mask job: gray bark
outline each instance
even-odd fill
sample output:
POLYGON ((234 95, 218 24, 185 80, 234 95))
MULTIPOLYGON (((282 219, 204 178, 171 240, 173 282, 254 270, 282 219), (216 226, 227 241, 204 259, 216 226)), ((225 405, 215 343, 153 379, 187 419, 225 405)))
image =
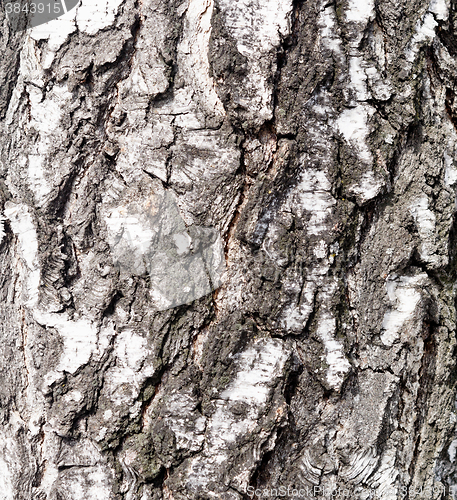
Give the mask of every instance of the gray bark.
POLYGON ((83 3, 61 18, 26 31, 14 32, 2 11, 0 119, 0 303, 1 324, 0 445, 0 497, 5 499, 102 500, 240 499, 285 497, 326 498, 336 489, 343 499, 452 499, 457 489, 455 422, 456 268, 457 104, 455 100, 457 5, 454 0, 338 0, 334 2, 303 0, 103 0, 83 3))

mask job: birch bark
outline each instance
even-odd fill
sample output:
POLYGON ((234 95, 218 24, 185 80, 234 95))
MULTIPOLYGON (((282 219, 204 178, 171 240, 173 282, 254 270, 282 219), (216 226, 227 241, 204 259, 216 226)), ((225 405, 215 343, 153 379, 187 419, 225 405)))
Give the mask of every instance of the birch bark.
POLYGON ((457 491, 455 422, 456 268, 457 104, 455 100, 457 5, 454 0, 339 0, 332 2, 297 0, 100 0, 82 3, 59 18, 25 31, 15 32, 1 11, 0 104, 0 361, 0 497, 9 500, 128 500, 298 498, 409 499, 453 499, 457 491))

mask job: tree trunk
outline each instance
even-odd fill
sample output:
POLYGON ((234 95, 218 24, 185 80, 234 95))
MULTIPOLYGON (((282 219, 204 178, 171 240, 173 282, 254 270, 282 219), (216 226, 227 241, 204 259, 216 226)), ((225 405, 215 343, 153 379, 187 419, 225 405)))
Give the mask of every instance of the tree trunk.
POLYGON ((60 18, 24 31, 15 31, 2 11, 0 120, 1 282, 0 497, 9 500, 150 500, 278 498, 451 499, 457 490, 455 423, 456 268, 457 108, 454 93, 457 70, 457 2, 453 0, 261 0, 106 0, 84 1, 60 18))

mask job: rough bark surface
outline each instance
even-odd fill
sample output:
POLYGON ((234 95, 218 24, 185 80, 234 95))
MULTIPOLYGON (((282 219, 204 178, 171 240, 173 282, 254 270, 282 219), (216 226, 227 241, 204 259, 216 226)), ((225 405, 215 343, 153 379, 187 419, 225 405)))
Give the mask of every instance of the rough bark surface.
POLYGON ((281 498, 280 487, 302 489, 299 498, 325 498, 336 487, 354 499, 452 499, 457 493, 455 422, 456 269, 457 109, 457 3, 453 0, 242 0, 83 0, 80 6, 59 19, 25 32, 13 32, 1 11, 0 106, 0 320, 0 497, 9 500, 125 500, 242 499, 265 496, 281 498), (129 221, 130 241, 119 247, 119 221, 129 221), (198 264, 186 240, 205 240, 198 264), (220 243, 226 268, 204 249, 220 243), (167 256, 174 240, 178 249, 175 261, 167 256), (181 253, 193 261, 180 265, 181 253))

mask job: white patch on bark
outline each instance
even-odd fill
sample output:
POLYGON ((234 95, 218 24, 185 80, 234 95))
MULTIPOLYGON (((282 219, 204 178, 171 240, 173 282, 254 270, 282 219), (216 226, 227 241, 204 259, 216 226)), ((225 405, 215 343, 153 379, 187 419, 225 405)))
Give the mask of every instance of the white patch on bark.
POLYGON ((324 240, 320 240, 319 242, 313 249, 314 256, 318 259, 325 259, 327 256, 328 250, 328 246, 324 240))
POLYGON ((4 224, 5 218, 4 218, 0 216, 0 246, 6 234, 4 228, 4 224))
POLYGON ((81 366, 88 363, 92 352, 95 350, 97 342, 97 329, 89 320, 81 319, 76 321, 62 315, 49 315, 45 320, 47 327, 54 327, 60 334, 64 341, 64 353, 59 364, 58 371, 67 371, 72 374, 81 366))
POLYGON ((395 274, 387 279, 386 286, 388 295, 393 307, 384 314, 382 325, 383 332, 381 336, 381 340, 383 344, 390 347, 399 338, 401 330, 408 319, 412 319, 412 316, 421 298, 420 288, 427 278, 426 274, 420 274, 414 277, 402 276, 398 278, 395 274))
MULTIPOLYGON (((239 362, 240 368, 235 379, 226 390, 222 392, 220 398, 225 401, 243 401, 254 407, 264 404, 270 391, 269 385, 275 373, 280 373, 285 361, 287 357, 283 347, 282 342, 268 341, 263 342, 259 341, 255 346, 248 349, 240 354, 239 362), (255 349, 259 347, 262 349, 255 349)), ((219 410, 224 411, 223 406, 219 410)))
POLYGON ((445 181, 446 185, 450 186, 454 186, 457 182, 457 169, 453 157, 448 154, 448 152, 444 152, 445 177, 445 181))
POLYGON ((381 190, 384 185, 384 180, 377 175, 372 171, 367 172, 363 173, 358 183, 353 185, 348 188, 348 191, 360 197, 361 201, 365 202, 375 197, 379 194, 381 190))
POLYGON ((373 107, 361 104, 357 104, 356 107, 344 110, 338 118, 336 122, 337 128, 348 144, 352 145, 358 153, 361 160, 367 163, 371 164, 373 159, 371 152, 366 143, 366 139, 368 135, 369 131, 367 124, 369 118, 373 113, 373 107))
POLYGON ((49 135, 55 132, 59 127, 60 122, 64 114, 68 112, 68 103, 73 101, 73 96, 68 90, 67 85, 54 85, 51 91, 47 93, 45 101, 43 98, 43 91, 31 85, 27 87, 31 104, 30 114, 31 118, 29 126, 37 129, 40 133, 40 138, 43 142, 43 146, 47 149, 38 149, 39 153, 45 153, 49 147, 52 139, 49 135))
POLYGON ((128 366, 133 369, 138 368, 148 351, 147 346, 147 342, 145 338, 136 334, 130 330, 125 330, 117 337, 115 346, 116 344, 115 350, 117 357, 123 361, 128 366))
MULTIPOLYGON (((208 424, 205 446, 202 454, 192 459, 189 469, 188 483, 192 487, 206 487, 210 481, 215 481, 214 473, 220 465, 227 461, 230 448, 237 439, 254 431, 258 424, 258 420, 264 411, 271 389, 273 381, 281 377, 289 354, 281 341, 270 339, 261 339, 239 355, 238 364, 239 369, 235 378, 227 388, 220 395, 216 403, 217 408, 208 424), (238 403, 245 404, 246 409, 242 418, 230 410, 231 406, 238 403)), ((247 482, 240 487, 247 488, 247 482)), ((252 464, 246 463, 246 469, 252 464)))
POLYGON ((45 313, 36 309, 34 312, 34 319, 42 326, 55 328, 60 335, 64 343, 64 350, 56 368, 45 376, 43 389, 62 378, 64 372, 74 373, 82 366, 88 363, 94 354, 98 359, 104 352, 108 345, 110 339, 114 334, 113 326, 109 324, 107 327, 101 327, 98 329, 94 323, 87 319, 74 319, 69 317, 67 313, 45 313))
POLYGON ((439 259, 436 253, 436 215, 428 208, 429 204, 428 197, 424 195, 416 200, 410 205, 409 209, 416 223, 421 242, 419 250, 420 257, 424 262, 431 263, 436 263, 439 259))
POLYGON ((356 96, 357 101, 366 101, 369 97, 367 86, 367 76, 365 68, 362 65, 364 59, 360 56, 354 56, 349 58, 349 75, 352 89, 356 92, 356 96))
POLYGON ((119 7, 123 2, 123 0, 81 0, 80 6, 70 12, 76 12, 76 22, 78 29, 90 35, 94 35, 99 31, 113 24, 117 12, 119 7))
POLYGON ((304 304, 298 307, 294 307, 292 306, 285 309, 282 314, 281 321, 281 326, 285 329, 289 331, 294 331, 298 333, 304 329, 307 320, 313 309, 312 304, 312 299, 315 294, 308 292, 308 295, 304 298, 309 300, 310 304, 304 304))
POLYGON ((438 20, 445 21, 449 18, 449 0, 431 0, 429 8, 429 12, 433 13, 438 20))
POLYGON ((56 369, 46 375, 45 381, 48 385, 59 379, 64 371, 73 373, 81 366, 87 363, 93 353, 97 351, 101 354, 107 346, 106 337, 112 336, 114 332, 108 329, 101 328, 99 332, 92 322, 86 319, 74 319, 69 317, 67 313, 47 313, 37 308, 40 282, 40 268, 38 260, 38 242, 34 222, 27 206, 8 202, 5 205, 5 216, 9 219, 13 231, 19 242, 19 250, 26 267, 22 274, 27 294, 26 305, 33 310, 34 319, 42 326, 55 328, 62 337, 64 344, 64 351, 56 369))
POLYGON ((419 232, 422 237, 426 238, 430 236, 435 231, 436 219, 434 214, 428 207, 428 199, 425 195, 411 204, 410 209, 413 215, 415 220, 419 227, 419 232))
POLYGON ((177 234, 173 235, 173 240, 177 248, 177 252, 179 256, 186 253, 190 251, 192 241, 189 235, 185 233, 181 234, 177 234))
POLYGON ((30 37, 36 40, 47 40, 54 50, 54 52, 60 47, 70 34, 78 28, 81 31, 90 35, 94 35, 99 31, 113 24, 117 11, 123 0, 81 0, 79 5, 58 18, 30 29, 29 33, 30 37))
POLYGON ((319 17, 318 22, 320 29, 320 33, 321 41, 322 45, 331 51, 335 54, 339 55, 342 53, 341 44, 341 40, 338 34, 335 11, 333 5, 329 5, 320 13, 319 17))
POLYGON ((226 13, 226 25, 230 33, 237 41, 237 47, 240 53, 250 58, 258 56, 258 51, 267 52, 281 43, 281 37, 289 35, 290 25, 289 17, 293 8, 291 0, 267 0, 260 2, 249 0, 245 0, 235 3, 228 0, 222 0, 219 4, 221 9, 226 13))
POLYGON ((365 482, 375 469, 378 463, 378 458, 375 447, 371 446, 360 450, 350 456, 350 463, 340 468, 340 476, 353 484, 359 484, 365 482))
POLYGON ((336 390, 340 390, 345 376, 349 371, 351 366, 344 354, 342 344, 335 339, 336 329, 336 322, 335 318, 326 313, 318 323, 318 327, 316 332, 323 342, 326 352, 326 362, 328 366, 327 371, 327 384, 336 390))
POLYGON ((206 295, 221 285, 221 276, 225 266, 222 238, 216 229, 195 226, 187 228, 180 214, 176 197, 169 193, 151 195, 136 203, 130 201, 125 193, 123 197, 113 201, 119 206, 101 209, 102 215, 108 227, 107 239, 110 246, 113 258, 120 266, 121 270, 141 275, 147 272, 150 277, 150 295, 157 309, 163 310, 193 301, 206 295), (192 230, 195 236, 189 236, 192 230))
POLYGON ((76 31, 76 26, 75 19, 77 7, 58 18, 32 28, 28 32, 30 38, 36 41, 47 40, 48 47, 47 45, 44 59, 41 61, 44 69, 49 68, 54 58, 55 54, 62 45, 67 39, 70 34, 76 31))
POLYGON ((345 11, 346 19, 349 21, 362 23, 366 24, 369 20, 374 18, 375 14, 374 9, 374 0, 349 0, 348 7, 345 11))
POLYGON ((77 390, 73 390, 65 394, 64 399, 64 401, 68 403, 75 402, 80 402, 83 398, 83 396, 81 392, 77 390))
POLYGON ((0 489, 3 500, 13 500, 16 496, 15 497, 12 481, 12 475, 8 466, 7 462, 0 457, 0 489))
POLYGON ((206 426, 206 420, 202 415, 192 421, 189 417, 195 414, 196 400, 188 394, 175 392, 175 393, 166 395, 167 403, 166 414, 170 416, 170 427, 175 435, 178 449, 187 449, 193 451, 200 451, 205 438, 204 433, 206 426))
MULTIPOLYGON (((332 125, 356 151, 359 159, 367 165, 372 165, 373 157, 367 142, 369 132, 368 121, 375 111, 374 107, 365 103, 371 96, 371 89, 380 99, 388 99, 392 93, 390 83, 383 81, 374 64, 365 62, 359 51, 359 37, 355 40, 350 41, 346 63, 341 51, 341 42, 335 18, 334 6, 329 6, 320 13, 319 22, 321 30, 321 38, 323 46, 329 49, 338 57, 342 58, 342 64, 347 64, 348 74, 339 78, 349 78, 349 82, 345 88, 345 96, 350 102, 350 107, 342 112, 336 120, 331 120, 332 125)), ((360 180, 360 184, 352 187, 353 193, 359 196, 363 203, 379 194, 384 182, 382 178, 377 178, 373 172, 369 171, 364 174, 360 180)), ((374 3, 352 0, 346 13, 348 20, 366 23, 374 13, 374 3)), ((328 115, 329 110, 322 109, 322 116, 328 115)), ((319 112, 319 107, 315 105, 314 110, 319 112)))
POLYGON ((137 334, 133 331, 129 329, 124 329, 116 338, 114 347, 114 351, 116 358, 116 365, 108 369, 105 378, 106 393, 109 400, 116 406, 127 405, 131 405, 136 399, 139 393, 142 383, 149 377, 153 376, 155 372, 154 365, 146 360, 152 354, 145 338, 137 334), (127 391, 123 391, 125 387, 129 387, 127 391))
POLYGON ((300 182, 295 190, 297 197, 302 208, 312 214, 307 227, 308 234, 319 235, 328 229, 325 221, 332 212, 332 208, 337 202, 331 194, 331 184, 324 172, 316 169, 308 169, 303 172, 300 182))
POLYGON ((424 19, 417 22, 414 35, 410 42, 406 51, 406 57, 409 62, 413 62, 423 42, 427 42, 432 41, 436 34, 435 31, 436 26, 438 25, 433 14, 429 12, 422 18, 424 19))
POLYGON ((456 455, 457 449, 457 439, 453 440, 449 448, 448 449, 448 454, 450 462, 455 462, 456 455))
POLYGON ((29 84, 32 83, 41 88, 43 84, 43 68, 40 62, 41 49, 37 48, 34 40, 30 37, 25 39, 20 57, 20 73, 19 82, 22 79, 29 84))
POLYGON ((211 23, 211 19, 214 7, 214 0, 189 0, 184 27, 182 40, 178 47, 178 65, 181 71, 194 85, 203 95, 203 103, 208 110, 221 116, 225 115, 225 110, 217 94, 215 84, 213 79, 210 75, 210 67, 208 57, 208 50, 210 37, 212 28, 211 23))
POLYGON ((248 99, 241 99, 239 104, 254 114, 259 123, 272 118, 273 114, 273 103, 272 98, 273 86, 265 77, 265 65, 267 61, 272 59, 271 53, 281 42, 281 37, 287 36, 290 31, 290 15, 293 9, 292 0, 267 0, 260 2, 249 0, 243 0, 237 3, 230 0, 221 0, 218 5, 225 16, 225 22, 229 33, 236 40, 238 51, 248 59, 249 71, 247 81, 243 83, 248 87, 250 95, 248 99))
POLYGON ((71 500, 85 500, 89 499, 106 500, 112 499, 111 471, 107 471, 106 466, 102 465, 97 465, 93 466, 87 466, 80 468, 76 468, 74 473, 65 477, 63 484, 59 484, 58 488, 66 492, 71 491, 71 500))
POLYGON ((138 216, 128 212, 128 207, 120 206, 110 209, 104 219, 108 229, 108 242, 113 249, 122 240, 126 245, 132 261, 131 267, 133 271, 141 275, 148 270, 147 256, 150 252, 150 248, 157 233, 156 228, 147 227, 144 220, 140 221, 138 216))
POLYGON ((290 282, 284 281, 284 285, 289 290, 300 296, 300 303, 287 306, 282 313, 281 318, 281 327, 292 333, 301 334, 315 305, 315 299, 316 289, 322 285, 323 277, 328 272, 330 259, 326 259, 314 267, 308 275, 304 277, 305 281, 300 291, 300 285, 290 279, 290 282))
POLYGON ((28 172, 29 186, 34 193, 38 206, 42 204, 50 193, 51 189, 44 175, 43 163, 44 157, 38 154, 31 154, 28 158, 28 172))
POLYGON ((25 288, 27 296, 26 304, 30 307, 34 307, 38 300, 38 291, 40 280, 40 270, 38 260, 38 244, 34 222, 27 206, 23 204, 18 204, 8 201, 5 205, 5 216, 10 222, 14 234, 17 236, 19 244, 19 251, 26 268, 22 273, 23 280, 26 284, 25 288))
MULTIPOLYGON (((58 472, 58 468, 51 461, 48 465, 48 462, 44 471, 42 480, 40 485, 40 489, 47 492, 50 492, 54 484, 58 479, 59 475, 58 472)), ((46 455, 44 452, 43 454, 45 457, 46 455)))
POLYGON ((377 498, 381 498, 384 500, 397 500, 398 496, 398 487, 396 484, 396 479, 399 473, 399 472, 395 465, 397 458, 397 450, 394 448, 390 448, 384 452, 379 468, 369 481, 371 488, 375 489, 377 498))
POLYGON ((47 44, 43 53, 41 64, 43 69, 49 69, 54 59, 56 53, 72 33, 78 30, 93 36, 99 31, 112 25, 119 7, 124 0, 81 0, 80 4, 56 19, 32 28, 27 32, 30 38, 37 41, 46 40, 47 44))
MULTIPOLYGON (((36 206, 42 206, 53 189, 54 184, 58 185, 65 174, 67 166, 60 164, 54 174, 52 169, 46 163, 54 145, 56 135, 62 134, 61 120, 68 112, 69 106, 73 101, 73 97, 67 86, 56 84, 46 94, 45 100, 42 87, 43 68, 39 60, 39 50, 35 48, 33 43, 29 38, 24 44, 24 49, 21 54, 20 73, 17 86, 17 90, 21 89, 27 92, 30 104, 30 119, 24 122, 24 127, 28 130, 32 129, 39 132, 39 137, 31 146, 29 155, 24 157, 24 165, 27 169, 28 184, 35 196, 36 206)), ((12 113, 16 107, 17 103, 12 101, 10 109, 12 119, 12 113)), ((52 162, 52 158, 47 161, 52 162)))

